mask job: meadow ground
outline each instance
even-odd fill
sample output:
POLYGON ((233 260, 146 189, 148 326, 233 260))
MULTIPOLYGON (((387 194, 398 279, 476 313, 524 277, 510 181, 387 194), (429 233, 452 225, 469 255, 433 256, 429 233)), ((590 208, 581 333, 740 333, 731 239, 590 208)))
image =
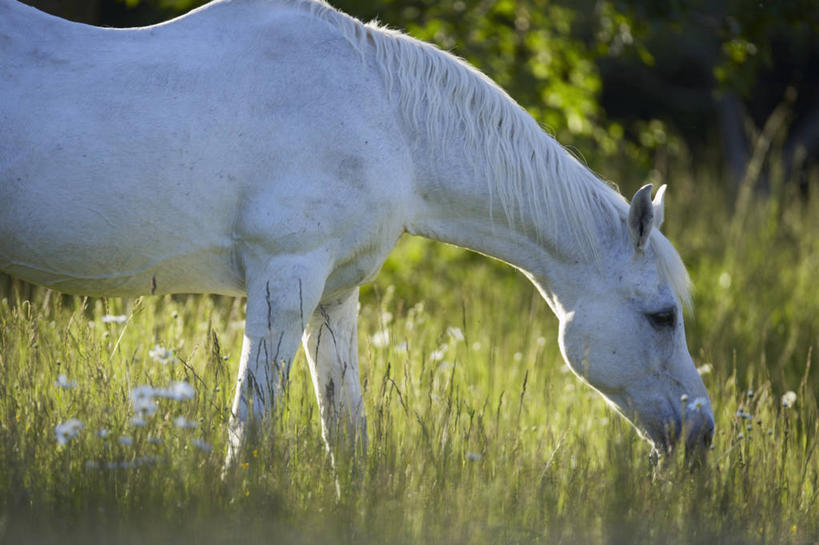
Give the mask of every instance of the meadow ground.
POLYGON ((818 374, 809 368, 819 329, 819 200, 774 184, 765 196, 734 199, 698 180, 697 173, 678 177, 670 187, 666 231, 688 263, 695 286, 695 312, 687 317, 688 344, 713 399, 717 431, 706 468, 691 473, 678 455, 653 468, 648 445, 563 365, 556 342, 556 322, 531 285, 504 266, 463 251, 410 238, 403 240, 375 284, 363 290, 359 338, 369 433, 369 451, 354 461, 341 457, 334 473, 323 448, 312 385, 301 354, 294 365, 286 401, 249 446, 236 470, 221 480, 227 418, 241 342, 243 301, 201 296, 88 300, 37 290, 27 302, 10 292, 0 303, 0 543, 462 543, 815 543, 819 541, 818 374), (133 390, 144 385, 162 389, 154 403, 133 390))

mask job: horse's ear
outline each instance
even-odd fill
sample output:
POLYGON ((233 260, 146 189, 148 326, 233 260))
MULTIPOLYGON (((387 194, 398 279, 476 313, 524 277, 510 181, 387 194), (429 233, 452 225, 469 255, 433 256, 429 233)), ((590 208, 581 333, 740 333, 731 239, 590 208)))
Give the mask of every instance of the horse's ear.
POLYGON ((652 202, 654 211, 654 225, 659 231, 664 219, 664 209, 665 195, 667 187, 664 183, 658 190, 652 202))
POLYGON ((631 202, 628 218, 629 233, 632 243, 637 251, 642 251, 645 249, 651 230, 654 226, 655 211, 651 198, 652 184, 647 184, 638 190, 635 194, 631 202))

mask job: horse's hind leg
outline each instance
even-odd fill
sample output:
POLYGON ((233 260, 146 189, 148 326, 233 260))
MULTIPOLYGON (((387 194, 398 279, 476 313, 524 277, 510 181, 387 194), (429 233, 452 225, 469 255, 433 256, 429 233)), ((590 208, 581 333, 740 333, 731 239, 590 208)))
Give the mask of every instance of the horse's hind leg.
POLYGON ((326 272, 319 259, 295 258, 274 260, 262 266, 247 265, 247 305, 245 333, 229 429, 226 469, 238 458, 247 422, 252 419, 259 420, 274 407, 284 388, 307 319, 311 316, 321 296, 326 278, 326 272))
POLYGON ((356 447, 366 451, 366 423, 359 374, 357 336, 358 288, 342 296, 322 302, 315 311, 304 333, 303 342, 320 410, 323 437, 329 449, 344 448, 346 452, 354 453, 356 447))

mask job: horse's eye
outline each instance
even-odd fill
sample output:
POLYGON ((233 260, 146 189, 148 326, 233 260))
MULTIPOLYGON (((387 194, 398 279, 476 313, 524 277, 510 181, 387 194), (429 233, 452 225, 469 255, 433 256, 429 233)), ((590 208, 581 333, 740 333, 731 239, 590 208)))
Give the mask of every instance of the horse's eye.
POLYGON ((651 313, 647 313, 646 316, 651 325, 656 329, 673 328, 676 323, 676 311, 674 308, 670 308, 657 312, 651 313))

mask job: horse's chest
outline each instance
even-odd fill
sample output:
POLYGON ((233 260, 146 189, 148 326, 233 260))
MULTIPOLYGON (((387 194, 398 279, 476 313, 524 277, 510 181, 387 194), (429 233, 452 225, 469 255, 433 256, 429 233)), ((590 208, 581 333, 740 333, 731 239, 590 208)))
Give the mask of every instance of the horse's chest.
POLYGON ((362 285, 373 280, 376 276, 404 230, 402 218, 405 214, 400 203, 369 199, 358 214, 352 214, 356 219, 347 223, 347 229, 337 234, 338 250, 335 267, 328 279, 326 292, 337 291, 362 285))
POLYGON ((378 249, 374 248, 369 252, 363 255, 357 255, 352 259, 338 264, 327 279, 324 292, 325 298, 367 283, 373 280, 380 270, 390 250, 386 245, 378 249))

